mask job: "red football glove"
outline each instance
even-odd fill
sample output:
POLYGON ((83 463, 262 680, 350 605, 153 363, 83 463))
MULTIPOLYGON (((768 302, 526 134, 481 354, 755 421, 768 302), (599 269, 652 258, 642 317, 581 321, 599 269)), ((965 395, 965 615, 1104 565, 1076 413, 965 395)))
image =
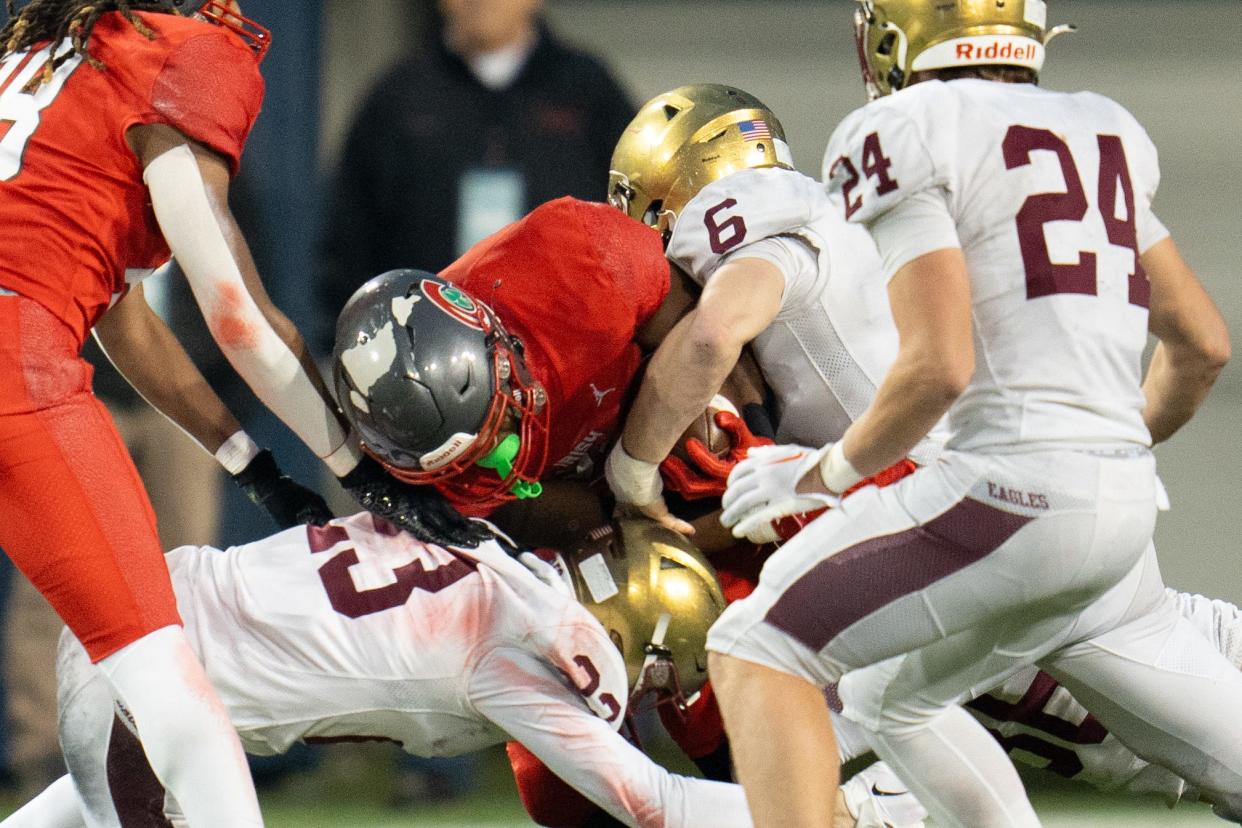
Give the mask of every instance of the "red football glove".
POLYGON ((742 418, 728 411, 716 411, 713 418, 715 423, 729 438, 730 445, 724 457, 719 457, 710 451, 700 439, 692 438, 686 441, 685 449, 694 465, 688 464, 672 454, 661 463, 660 470, 666 487, 686 500, 692 500, 722 496, 726 488, 728 477, 733 468, 744 458, 752 447, 774 444, 771 439, 754 435, 742 418))
MULTIPOLYGON (((842 499, 865 487, 873 485, 880 487, 886 487, 914 473, 920 467, 911 460, 906 458, 869 477, 863 479, 842 493, 842 499)), ((808 524, 827 511, 827 507, 811 511, 787 516, 772 522, 772 527, 782 543, 789 540, 808 524)))

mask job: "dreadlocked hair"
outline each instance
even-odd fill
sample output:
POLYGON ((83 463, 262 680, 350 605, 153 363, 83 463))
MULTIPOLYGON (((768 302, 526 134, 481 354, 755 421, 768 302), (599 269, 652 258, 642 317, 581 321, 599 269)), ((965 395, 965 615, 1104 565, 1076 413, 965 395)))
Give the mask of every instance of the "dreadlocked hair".
POLYGON ((44 42, 52 43, 52 53, 42 72, 32 80, 32 86, 51 81, 55 71, 75 55, 80 56, 95 69, 105 69, 104 64, 88 52, 88 42, 94 27, 101 16, 112 11, 119 11, 138 32, 150 40, 157 34, 134 13, 139 11, 170 12, 167 0, 53 0, 29 0, 18 13, 16 0, 5 0, 10 22, 0 31, 1 59, 44 42), (62 54, 57 54, 66 38, 71 39, 71 47, 62 54))

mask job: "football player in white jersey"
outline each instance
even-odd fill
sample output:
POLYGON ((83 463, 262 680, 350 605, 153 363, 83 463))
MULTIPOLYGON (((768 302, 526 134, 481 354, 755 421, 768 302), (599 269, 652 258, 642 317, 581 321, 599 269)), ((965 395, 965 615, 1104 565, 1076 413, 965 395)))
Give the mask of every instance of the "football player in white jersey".
MULTIPOLYGON (((646 102, 613 151, 609 202, 664 234, 669 260, 703 289, 698 301, 657 347, 607 466, 608 480, 618 501, 685 532, 688 525, 669 514, 663 500, 659 468, 691 421, 706 409, 748 343, 775 399, 778 441, 816 443, 839 439, 849 424, 865 410, 896 353, 897 337, 883 284, 874 277, 881 263, 866 229, 845 222, 816 181, 795 171, 780 121, 761 101, 741 90, 711 83, 676 88, 646 102)), ((930 443, 918 458, 928 460, 937 452, 930 443)))
MULTIPOLYGON (((627 826, 750 826, 750 819, 740 786, 672 775, 655 764, 616 731, 633 706, 652 701, 682 705, 705 681, 704 637, 725 603, 712 569, 688 540, 648 520, 630 520, 599 529, 553 567, 521 556, 542 580, 491 541, 469 551, 427 545, 365 513, 317 527, 296 527, 255 543, 223 550, 183 546, 166 556, 189 636, 249 753, 281 754, 296 742, 392 740, 418 756, 453 755, 515 738, 570 785, 627 826)), ((116 710, 108 687, 75 638, 64 635, 58 664, 62 746, 73 781, 61 780, 3 823, 8 828, 129 828, 163 812, 182 822, 142 758, 141 748, 116 710)), ((880 769, 845 793, 839 806, 862 816, 859 827, 880 828, 893 811, 869 792, 874 783, 891 792, 898 783, 880 769)))
MULTIPOLYGON (((628 426, 639 441, 666 441, 681 417, 714 388, 711 378, 682 379, 696 370, 711 374, 731 368, 751 329, 763 329, 751 344, 761 369, 774 389, 780 441, 819 444, 839 439, 853 419, 864 411, 897 348, 897 335, 878 273, 881 265, 870 236, 828 205, 825 189, 789 168, 783 129, 774 114, 746 92, 716 85, 693 85, 659 95, 646 103, 614 152, 610 195, 615 205, 664 233, 670 259, 701 286, 723 271, 732 290, 712 289, 692 312, 688 331, 662 345, 645 385, 663 405, 679 407, 674 418, 631 417, 628 426), (716 331, 730 338, 726 348, 703 349, 718 360, 712 366, 695 362, 696 333, 730 307, 748 319, 748 325, 720 325, 716 331), (763 261, 770 257, 782 280, 754 278, 763 261), (772 144, 755 139, 756 121, 772 144), (777 147, 775 164, 766 150, 777 147)), ((1186 783, 1168 770, 1138 759, 1047 674, 1033 667, 1020 672, 970 705, 971 712, 1019 759, 1106 790, 1159 791, 1171 801, 1181 798, 1186 783)), ((1242 624, 1235 606, 1183 594, 1169 593, 1176 605, 1236 665, 1242 668, 1242 624)), ((937 455, 945 435, 938 429, 911 454, 925 463, 937 455)))
POLYGON ((878 244, 901 345, 872 405, 836 443, 819 449, 757 448, 731 475, 723 519, 741 536, 783 514, 837 501, 839 493, 910 451, 947 410, 950 420, 949 451, 936 463, 888 489, 865 489, 814 523, 768 561, 756 594, 731 606, 711 632, 713 678, 757 825, 822 825, 829 813, 820 774, 836 754, 818 690, 846 673, 907 652, 884 671, 856 671, 840 684, 847 711, 879 734, 875 747, 945 825, 1038 825, 1017 777, 997 746, 955 703, 1059 649, 1050 671, 1138 753, 1185 775, 1236 819, 1242 785, 1242 675, 1180 616, 1162 588, 1150 546, 1156 506, 1151 442, 1165 439, 1190 418, 1229 356, 1224 322, 1150 210, 1157 177, 1154 148, 1129 113, 1101 96, 1047 93, 1033 85, 1048 36, 1043 0, 937 5, 921 0, 863 2, 858 39, 869 84, 883 93, 908 87, 849 116, 830 142, 825 175, 845 217, 868 227, 878 244), (1145 382, 1140 382, 1140 360, 1149 327, 1161 342, 1145 382))
MULTIPOLYGON (((299 527, 228 551, 186 546, 169 552, 168 563, 190 641, 205 663, 248 753, 282 753, 296 741, 389 740, 420 756, 454 755, 512 739, 522 742, 563 779, 624 824, 635 826, 751 825, 739 786, 677 776, 662 770, 617 732, 633 696, 696 691, 706 678, 703 649, 707 626, 724 605, 714 573, 690 543, 653 523, 633 521, 596 531, 591 543, 564 557, 566 572, 586 604, 577 602, 567 582, 559 590, 537 579, 493 541, 469 551, 426 545, 365 513, 317 527, 299 527)), ((125 728, 114 729, 112 696, 76 640, 66 635, 60 656, 61 740, 89 826, 124 826, 129 810, 150 805, 109 790, 108 773, 124 766, 125 728)), ((48 827, 52 813, 74 814, 62 797, 74 789, 61 784, 4 824, 48 827)), ((138 776, 125 789, 151 795, 138 776)))

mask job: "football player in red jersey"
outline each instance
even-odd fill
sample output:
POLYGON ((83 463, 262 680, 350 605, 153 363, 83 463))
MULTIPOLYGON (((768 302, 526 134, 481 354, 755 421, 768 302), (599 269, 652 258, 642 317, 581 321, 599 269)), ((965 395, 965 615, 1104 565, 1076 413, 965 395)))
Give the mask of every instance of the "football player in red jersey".
MULTIPOLYGON (((260 825, 259 811, 238 743, 183 635, 147 496, 109 417, 91 393, 89 368, 78 355, 87 332, 99 322, 100 338, 140 392, 176 420, 252 490, 267 488, 280 475, 213 395, 133 284, 175 253, 221 349, 262 400, 296 432, 367 506, 434 540, 457 527, 450 512, 381 474, 347 435, 294 327, 268 300, 226 202, 227 190, 264 94, 258 66, 270 36, 231 3, 184 0, 32 0, 12 15, 0 38, 0 344, 0 544, 77 634, 143 732, 153 766, 196 825, 260 825)), ((284 490, 293 514, 321 518, 323 511, 307 492, 284 490)))
POLYGON ((400 479, 415 484, 434 484, 466 514, 485 515, 506 503, 537 498, 548 480, 596 477, 647 348, 689 300, 669 271, 658 236, 607 205, 564 198, 546 204, 481 242, 436 277, 419 271, 396 271, 377 277, 354 294, 338 321, 335 366, 338 399, 366 449, 400 479))

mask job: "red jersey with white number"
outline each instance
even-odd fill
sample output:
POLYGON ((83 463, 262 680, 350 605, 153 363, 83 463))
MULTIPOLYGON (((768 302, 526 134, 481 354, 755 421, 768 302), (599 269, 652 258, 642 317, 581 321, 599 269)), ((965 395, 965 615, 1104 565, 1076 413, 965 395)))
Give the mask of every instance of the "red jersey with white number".
POLYGON ((868 226, 877 243, 888 279, 913 259, 938 249, 961 248, 970 271, 976 372, 964 395, 950 408, 950 448, 994 452, 1055 448, 1103 448, 1146 445, 1151 441, 1141 416, 1140 361, 1147 339, 1148 284, 1138 256, 1168 235, 1150 208, 1160 178, 1156 150, 1140 124, 1119 104, 1093 93, 1060 94, 1034 86, 968 79, 920 83, 854 111, 833 134, 825 160, 824 178, 843 216, 868 226))
MULTIPOLYGON (((38 301, 74 331, 79 341, 129 282, 146 275, 169 258, 169 251, 152 212, 139 161, 126 143, 126 131, 134 125, 164 123, 224 156, 236 172, 243 147, 260 107, 264 87, 255 56, 241 39, 225 29, 203 21, 168 14, 137 13, 157 37, 150 41, 116 11, 101 16, 89 41, 90 53, 106 66, 102 71, 74 56, 57 69, 51 81, 35 85, 53 50, 49 46, 8 56, 0 69, 0 287, 38 301)), ((62 55, 71 48, 67 40, 58 47, 62 55)))
MULTIPOLYGON (((669 291, 669 271, 659 234, 608 205, 566 198, 549 202, 480 243, 440 274, 490 305, 509 331, 523 342, 529 370, 546 391, 550 410, 547 459, 538 476, 590 478, 597 472, 604 453, 619 431, 623 403, 643 360, 634 336, 656 311, 669 291)), ((451 484, 440 487, 453 500, 454 489, 451 484)), ((495 475, 484 469, 469 473, 495 475)), ((469 504, 456 499, 469 512, 469 504)))

